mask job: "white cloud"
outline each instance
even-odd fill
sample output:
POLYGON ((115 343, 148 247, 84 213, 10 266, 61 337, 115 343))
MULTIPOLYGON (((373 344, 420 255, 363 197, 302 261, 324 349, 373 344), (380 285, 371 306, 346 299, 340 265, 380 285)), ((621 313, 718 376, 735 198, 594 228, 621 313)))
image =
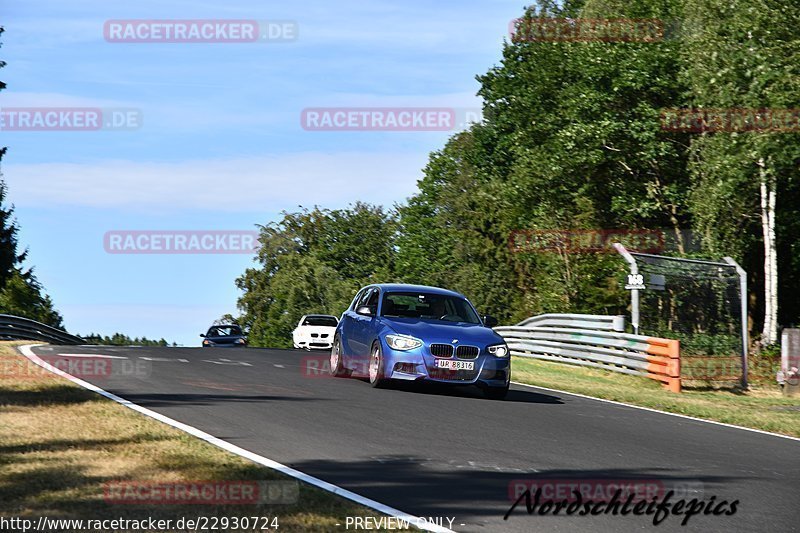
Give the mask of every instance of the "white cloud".
POLYGON ((271 210, 276 211, 299 205, 340 206, 358 200, 387 204, 402 200, 413 193, 427 158, 425 153, 339 153, 301 152, 266 157, 196 160, 174 163, 113 160, 83 163, 6 164, 3 168, 3 174, 17 205, 41 207, 54 206, 81 206, 123 208, 136 211, 150 211, 154 209, 203 209, 221 211, 271 210))

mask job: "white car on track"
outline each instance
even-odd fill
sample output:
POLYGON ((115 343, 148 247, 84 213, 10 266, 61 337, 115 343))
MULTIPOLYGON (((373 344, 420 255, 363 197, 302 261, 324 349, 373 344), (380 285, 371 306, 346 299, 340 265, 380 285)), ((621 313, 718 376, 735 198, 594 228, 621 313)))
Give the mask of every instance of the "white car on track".
POLYGON ((293 344, 295 349, 331 349, 338 321, 337 317, 330 315, 321 315, 312 314, 308 315, 304 315, 300 320, 297 327, 293 331, 293 344))

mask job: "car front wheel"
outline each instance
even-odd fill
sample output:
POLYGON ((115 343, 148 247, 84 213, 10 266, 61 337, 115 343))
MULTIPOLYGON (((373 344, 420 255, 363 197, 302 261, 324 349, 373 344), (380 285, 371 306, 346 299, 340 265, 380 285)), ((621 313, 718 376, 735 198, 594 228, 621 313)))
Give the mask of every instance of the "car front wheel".
POLYGON ((369 362, 369 382, 372 387, 379 388, 385 385, 386 381, 384 377, 384 361, 380 345, 377 342, 373 347, 369 362))
POLYGON ((342 358, 341 341, 338 336, 334 340, 333 346, 331 350, 330 363, 330 374, 336 377, 346 377, 348 374, 347 370, 344 368, 342 358))

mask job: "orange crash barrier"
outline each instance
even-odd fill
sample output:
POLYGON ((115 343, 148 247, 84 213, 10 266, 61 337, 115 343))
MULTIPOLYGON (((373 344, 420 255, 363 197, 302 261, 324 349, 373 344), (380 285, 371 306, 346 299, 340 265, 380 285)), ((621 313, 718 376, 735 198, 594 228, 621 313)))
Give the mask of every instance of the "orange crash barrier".
POLYGON ((648 365, 647 370, 648 377, 661 381, 671 392, 681 392, 680 361, 680 341, 672 339, 654 338, 651 337, 646 339, 648 345, 646 349, 648 365))

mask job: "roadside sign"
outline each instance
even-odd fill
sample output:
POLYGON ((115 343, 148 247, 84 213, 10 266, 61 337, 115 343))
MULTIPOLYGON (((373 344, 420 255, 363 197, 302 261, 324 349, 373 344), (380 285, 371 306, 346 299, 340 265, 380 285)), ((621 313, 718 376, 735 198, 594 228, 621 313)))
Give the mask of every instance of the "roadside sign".
POLYGON ((643 275, 639 274, 629 274, 627 277, 627 283, 625 286, 625 290, 642 290, 646 288, 643 275))

